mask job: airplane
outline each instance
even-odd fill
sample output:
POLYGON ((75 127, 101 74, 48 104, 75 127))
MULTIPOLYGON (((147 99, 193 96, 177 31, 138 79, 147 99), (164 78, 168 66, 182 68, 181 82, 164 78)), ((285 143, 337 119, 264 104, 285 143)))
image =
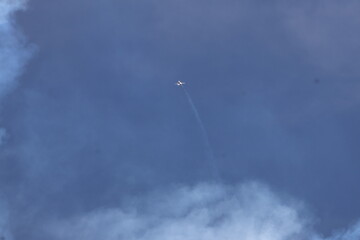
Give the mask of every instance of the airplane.
POLYGON ((178 86, 186 85, 185 84, 185 82, 177 81, 176 84, 178 86))

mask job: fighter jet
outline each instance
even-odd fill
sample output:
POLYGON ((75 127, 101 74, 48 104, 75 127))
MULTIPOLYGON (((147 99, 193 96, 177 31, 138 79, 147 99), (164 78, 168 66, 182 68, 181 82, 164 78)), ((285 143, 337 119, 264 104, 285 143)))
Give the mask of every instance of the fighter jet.
POLYGON ((186 85, 185 84, 185 82, 177 81, 176 84, 178 86, 186 85))

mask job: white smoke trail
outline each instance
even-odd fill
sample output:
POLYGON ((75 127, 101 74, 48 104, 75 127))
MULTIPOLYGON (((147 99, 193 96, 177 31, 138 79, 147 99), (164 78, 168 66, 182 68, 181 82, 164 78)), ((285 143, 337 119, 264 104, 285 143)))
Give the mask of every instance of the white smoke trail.
POLYGON ((213 150, 211 146, 210 142, 206 128, 205 128, 199 113, 190 95, 186 89, 183 85, 181 85, 182 89, 183 89, 186 96, 193 112, 197 122, 201 130, 203 139, 205 145, 206 151, 207 156, 209 161, 213 176, 214 176, 215 180, 220 181, 221 179, 216 160, 213 150))

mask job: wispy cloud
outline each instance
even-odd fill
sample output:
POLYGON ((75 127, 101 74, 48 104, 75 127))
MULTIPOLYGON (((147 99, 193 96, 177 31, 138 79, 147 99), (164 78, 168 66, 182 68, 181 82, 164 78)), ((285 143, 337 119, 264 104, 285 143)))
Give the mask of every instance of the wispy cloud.
POLYGON ((25 8, 26 2, 25 0, 1 0, 0 3, 0 72, 0 98, 4 96, 8 91, 16 85, 16 79, 21 73, 24 65, 31 54, 31 50, 26 46, 24 38, 21 34, 17 29, 14 22, 14 13, 25 8))
MULTIPOLYGON (((14 17, 15 12, 25 9, 26 4, 26 0, 0 0, 0 101, 11 89, 15 87, 17 83, 16 79, 22 72, 24 66, 31 54, 32 50, 26 45, 25 40, 21 33, 15 26, 14 17)), ((0 145, 3 143, 6 132, 4 128, 0 128, 0 145)))
MULTIPOLYGON (((16 79, 21 73, 24 65, 31 54, 31 50, 26 46, 24 38, 15 26, 14 17, 15 12, 24 9, 26 5, 26 0, 0 0, 0 101, 10 90, 16 86, 16 79)), ((8 210, 5 204, 0 201, 0 240, 3 237, 8 240, 12 239, 9 232, 8 225, 8 210)), ((0 128, 0 144, 1 146, 6 135, 6 131, 4 128, 0 128)))

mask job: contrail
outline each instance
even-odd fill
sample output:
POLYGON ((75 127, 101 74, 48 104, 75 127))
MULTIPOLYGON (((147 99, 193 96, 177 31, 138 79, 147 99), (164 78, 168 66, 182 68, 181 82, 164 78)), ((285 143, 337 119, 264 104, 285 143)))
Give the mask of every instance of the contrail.
POLYGON ((221 180, 220 175, 218 169, 217 163, 211 146, 206 128, 205 128, 199 113, 189 93, 184 86, 185 85, 180 85, 184 92, 187 98, 195 117, 200 128, 202 133, 202 137, 205 144, 206 151, 207 157, 209 161, 212 173, 212 174, 216 180, 221 180))

